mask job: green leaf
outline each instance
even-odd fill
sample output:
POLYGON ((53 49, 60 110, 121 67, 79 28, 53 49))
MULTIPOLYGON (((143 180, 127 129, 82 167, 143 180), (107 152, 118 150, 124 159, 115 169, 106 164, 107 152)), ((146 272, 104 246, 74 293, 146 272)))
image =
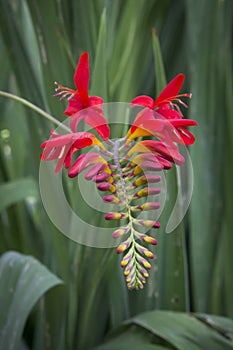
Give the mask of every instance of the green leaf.
POLYGON ((155 65, 155 71, 156 89, 157 95, 161 92, 166 85, 166 76, 163 62, 161 50, 158 36, 157 32, 154 28, 152 31, 152 41, 154 57, 155 65))
POLYGON ((102 13, 100 25, 97 45, 93 72, 92 77, 91 91, 91 95, 97 95, 102 97, 106 103, 108 95, 107 90, 107 70, 106 47, 106 10, 104 9, 103 13, 102 13))
POLYGON ((1 197, 0 206, 0 211, 6 208, 11 205, 16 203, 29 197, 36 199, 38 198, 38 189, 35 180, 31 178, 24 178, 26 179, 21 179, 0 185, 0 199, 1 197))
POLYGON ((201 315, 189 314, 167 311, 153 311, 138 315, 127 321, 120 327, 114 331, 108 338, 106 342, 95 350, 103 350, 112 349, 123 350, 131 347, 138 350, 145 349, 151 350, 156 349, 201 350, 207 349, 216 350, 222 350, 233 349, 233 342, 231 337, 233 326, 233 321, 222 317, 217 317, 209 315, 201 315))
MULTIPOLYGON (((218 332, 213 330, 205 324, 197 320, 194 315, 190 314, 172 312, 168 311, 151 311, 153 312, 148 312, 135 317, 129 322, 139 326, 151 332, 156 336, 160 337, 168 342, 180 350, 199 350, 203 349, 222 350, 233 349, 233 342, 228 339, 218 332)), ((210 315, 207 319, 211 319, 210 315)))
POLYGON ((62 281, 49 271, 38 261, 32 257, 21 254, 13 251, 9 251, 3 255, 0 260, 0 283, 1 287, 0 292, 0 349, 15 350, 19 348, 20 340, 26 320, 32 308, 41 296, 48 290, 53 287, 62 283, 62 281))

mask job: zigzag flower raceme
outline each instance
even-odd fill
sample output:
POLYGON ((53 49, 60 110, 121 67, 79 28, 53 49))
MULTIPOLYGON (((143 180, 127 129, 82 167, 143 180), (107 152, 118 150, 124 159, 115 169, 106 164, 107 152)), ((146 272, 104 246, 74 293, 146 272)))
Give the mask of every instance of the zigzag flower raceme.
POLYGON ((180 98, 190 98, 191 94, 179 94, 185 76, 180 74, 171 81, 155 100, 147 96, 136 97, 131 104, 132 108, 138 105, 142 107, 136 116, 126 135, 114 140, 110 139, 110 129, 105 118, 103 108, 103 101, 100 97, 88 95, 89 73, 88 54, 84 53, 80 58, 75 74, 74 79, 77 91, 58 85, 56 96, 68 97, 68 106, 64 113, 71 117, 70 122, 71 134, 59 135, 52 131, 50 139, 42 144, 43 151, 41 157, 43 161, 57 160, 55 172, 60 172, 63 166, 68 170, 68 176, 72 178, 77 176, 84 171, 86 180, 95 182, 104 202, 117 206, 117 210, 111 210, 105 214, 105 220, 116 220, 119 224, 118 228, 113 232, 112 236, 122 240, 117 249, 117 253, 122 255, 121 265, 123 269, 127 285, 130 290, 143 288, 151 268, 149 260, 154 258, 154 254, 146 245, 157 245, 157 239, 147 233, 149 229, 157 229, 161 226, 153 217, 148 219, 147 213, 153 213, 159 209, 160 204, 156 197, 160 194, 161 171, 168 170, 175 164, 179 166, 183 164, 185 160, 179 150, 179 144, 190 145, 195 141, 194 137, 185 127, 197 125, 196 121, 183 118, 179 105, 186 106, 180 98), (81 118, 97 132, 97 136, 90 132, 77 132, 76 128, 81 118), (86 153, 79 152, 86 149, 86 153))

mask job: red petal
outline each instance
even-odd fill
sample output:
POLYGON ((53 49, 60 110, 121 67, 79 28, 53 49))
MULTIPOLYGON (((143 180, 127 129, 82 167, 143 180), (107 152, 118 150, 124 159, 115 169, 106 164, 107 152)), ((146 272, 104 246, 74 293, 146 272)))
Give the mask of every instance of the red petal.
POLYGON ((131 154, 135 152, 146 152, 146 150, 150 150, 152 153, 165 159, 166 160, 177 163, 178 165, 183 164, 184 160, 183 156, 179 153, 178 149, 176 146, 172 147, 167 146, 165 143, 159 141, 149 140, 144 140, 139 142, 134 146, 132 148, 127 154, 131 154))
POLYGON ((169 120, 169 121, 172 125, 176 127, 187 126, 195 126, 199 124, 194 120, 188 119, 178 119, 180 120, 174 119, 176 120, 169 120))
POLYGON ((106 163, 106 161, 100 156, 96 153, 90 152, 89 153, 80 155, 69 170, 68 175, 70 177, 74 177, 91 165, 98 163, 106 163))
POLYGON ((105 101, 101 98, 97 96, 91 96, 89 99, 89 105, 91 106, 102 105, 104 102, 105 101))
POLYGON ((154 102, 154 101, 151 97, 144 95, 140 95, 142 96, 139 96, 135 98, 131 101, 131 105, 134 106, 142 106, 150 108, 153 108, 154 102))
POLYGON ((89 76, 89 66, 88 53, 86 52, 84 52, 80 57, 74 76, 74 82, 77 89, 81 96, 85 98, 88 96, 89 76))
POLYGON ((77 126, 81 119, 85 118, 86 116, 86 112, 85 110, 77 112, 73 115, 72 116, 70 122, 70 127, 71 129, 75 134, 77 126))
POLYGON ((170 118, 177 119, 175 118, 179 119, 183 117, 182 116, 178 111, 173 108, 167 103, 168 104, 161 105, 157 110, 156 108, 156 112, 162 116, 163 117, 167 119, 172 119, 170 118))
POLYGON ((95 129, 102 138, 104 140, 108 139, 110 135, 110 130, 107 121, 104 116, 102 108, 96 107, 98 106, 88 107, 86 118, 85 116, 85 122, 89 125, 95 129))
POLYGON ((187 130, 182 127, 181 127, 177 129, 185 145, 190 145, 194 143, 195 142, 195 138, 192 133, 191 133, 187 130))
POLYGON ((71 116, 85 108, 83 105, 83 104, 82 100, 80 96, 76 94, 75 97, 72 98, 68 100, 68 107, 65 109, 64 114, 70 116, 71 116))
POLYGON ((183 74, 179 74, 172 80, 171 80, 161 93, 159 95, 156 99, 154 103, 154 107, 158 106, 159 105, 174 96, 175 97, 179 92, 183 84, 185 77, 183 74))
POLYGON ((150 120, 154 120, 155 118, 154 113, 156 113, 152 110, 148 108, 145 108, 136 115, 135 119, 131 128, 130 129, 130 133, 132 134, 137 128, 143 124, 143 122, 150 120))

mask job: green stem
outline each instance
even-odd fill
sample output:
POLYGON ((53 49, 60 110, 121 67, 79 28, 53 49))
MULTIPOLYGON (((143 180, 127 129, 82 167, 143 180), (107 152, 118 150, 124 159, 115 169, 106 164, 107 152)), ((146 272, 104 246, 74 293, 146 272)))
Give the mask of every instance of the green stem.
POLYGON ((70 128, 69 128, 63 124, 58 120, 43 110, 32 103, 23 98, 17 96, 13 94, 2 91, 0 91, 0 96, 1 96, 12 99, 13 100, 21 103, 26 106, 30 108, 44 117, 65 130, 69 132, 71 132, 70 128))

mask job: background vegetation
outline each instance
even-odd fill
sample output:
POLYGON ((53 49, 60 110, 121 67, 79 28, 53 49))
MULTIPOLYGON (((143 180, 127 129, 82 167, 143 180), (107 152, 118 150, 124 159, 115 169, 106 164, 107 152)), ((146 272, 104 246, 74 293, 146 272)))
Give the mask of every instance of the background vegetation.
POLYGON ((138 94, 156 95, 163 86, 163 70, 157 38, 159 38, 167 81, 182 71, 186 76, 186 84, 183 91, 191 91, 193 95, 188 114, 200 124, 194 132, 198 141, 190 149, 194 172, 194 190, 191 205, 185 219, 171 235, 165 235, 163 231, 174 203, 176 189, 173 173, 168 180, 171 195, 166 210, 161 219, 162 225, 156 250, 157 264, 144 290, 139 292, 129 292, 124 283, 115 251, 81 246, 62 235, 49 220, 41 202, 38 183, 40 144, 48 137, 52 124, 31 110, 14 101, 0 97, 0 252, 2 256, 0 262, 0 349, 62 349, 90 349, 103 342, 109 331, 115 330, 98 349, 128 349, 130 345, 137 349, 233 349, 231 319, 204 315, 204 313, 232 317, 233 313, 233 253, 233 201, 233 159, 232 38, 233 2, 229 0, 129 0, 125 1, 95 0, 0 0, 0 61, 1 73, 0 88, 25 98, 63 121, 65 105, 52 97, 54 80, 73 87, 73 73, 79 56, 84 50, 89 52, 92 75, 91 93, 101 95, 107 102, 128 102, 138 94), (195 316, 189 316, 189 312, 196 312, 195 316))

